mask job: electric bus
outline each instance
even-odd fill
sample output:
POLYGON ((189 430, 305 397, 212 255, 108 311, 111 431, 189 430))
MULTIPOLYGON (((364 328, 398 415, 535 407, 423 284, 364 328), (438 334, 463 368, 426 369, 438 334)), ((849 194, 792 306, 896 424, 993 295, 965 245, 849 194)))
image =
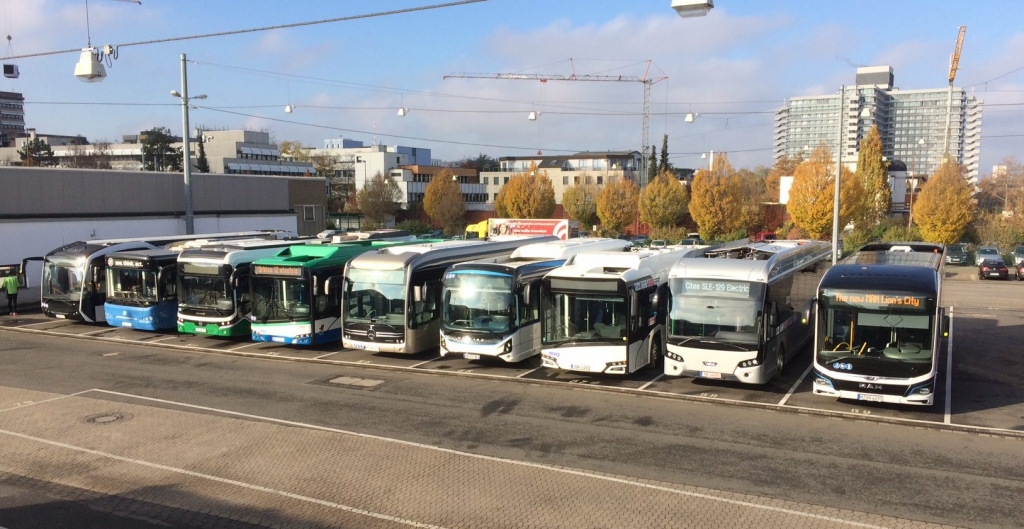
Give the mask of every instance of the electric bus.
POLYGON ((668 319, 669 328, 664 370, 666 376, 684 376, 764 385, 782 372, 786 364, 813 336, 813 328, 801 322, 801 313, 807 301, 815 297, 818 284, 831 262, 831 244, 818 241, 774 240, 708 250, 700 257, 682 259, 673 267, 669 277, 670 305, 668 319))
POLYGON ((251 337, 250 313, 250 275, 252 263, 258 259, 274 256, 283 248, 298 244, 307 244, 312 241, 295 240, 291 241, 239 240, 212 244, 197 248, 184 250, 177 258, 177 290, 178 294, 177 329, 181 333, 228 337, 241 336, 251 337))
POLYGON ((628 241, 616 239, 590 238, 573 239, 524 245, 508 256, 458 263, 449 268, 444 277, 440 347, 441 356, 454 355, 473 360, 484 358, 497 358, 507 362, 518 362, 540 353, 539 287, 541 278, 551 270, 560 266, 571 256, 585 251, 624 251, 630 246, 628 241))
POLYGON ((250 269, 250 324, 252 341, 274 342, 292 345, 313 345, 338 341, 341 334, 339 291, 330 287, 332 278, 341 279, 346 263, 363 253, 377 249, 417 243, 422 241, 357 240, 337 244, 311 245, 295 245, 279 250, 276 255, 255 260, 250 269))
POLYGON ((929 406, 933 404, 938 365, 936 352, 945 333, 945 318, 941 302, 941 282, 944 272, 944 245, 916 242, 912 243, 876 243, 867 245, 830 269, 821 280, 816 299, 809 302, 805 317, 815 305, 814 375, 813 394, 863 401, 929 406))
POLYGON ((105 322, 104 306, 106 299, 106 256, 117 251, 152 249, 178 242, 201 239, 216 240, 261 237, 271 239, 276 239, 295 235, 275 230, 131 238, 102 240, 80 241, 64 245, 48 253, 43 259, 41 286, 41 307, 45 316, 53 318, 69 319, 87 322, 105 322))
POLYGON ((542 279, 540 311, 542 343, 541 358, 543 367, 578 372, 622 375, 632 373, 646 366, 659 367, 665 340, 664 317, 668 301, 667 283, 670 269, 681 257, 705 250, 679 247, 660 249, 647 249, 636 252, 591 252, 574 255, 562 266, 551 271, 542 279))
POLYGON ((177 309, 176 280, 176 264, 179 251, 164 248, 120 251, 109 254, 106 259, 106 301, 104 305, 105 319, 108 325, 151 331, 173 328, 177 309))
POLYGON ((445 271, 454 264, 467 261, 507 256, 520 247, 531 243, 558 240, 550 237, 518 237, 507 240, 489 241, 452 241, 388 248, 364 254, 350 261, 345 270, 345 284, 342 303, 343 347, 380 352, 413 354, 439 348, 440 341, 442 290, 445 271))

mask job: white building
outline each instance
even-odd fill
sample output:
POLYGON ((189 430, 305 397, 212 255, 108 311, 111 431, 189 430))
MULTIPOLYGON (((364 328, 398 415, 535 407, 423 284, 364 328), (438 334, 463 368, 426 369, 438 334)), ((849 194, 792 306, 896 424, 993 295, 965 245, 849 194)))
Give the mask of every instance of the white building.
MULTIPOLYGON (((839 151, 841 133, 843 164, 855 168, 860 141, 873 126, 877 125, 882 138, 884 156, 891 160, 901 160, 912 177, 925 176, 937 170, 943 156, 949 88, 905 90, 893 87, 893 71, 889 65, 857 68, 856 85, 847 88, 841 106, 838 92, 827 95, 790 98, 776 114, 774 134, 774 156, 776 160, 785 155, 792 157, 805 157, 822 142, 835 154, 839 151)), ((950 153, 967 168, 967 178, 973 185, 977 181, 980 157, 982 102, 961 88, 953 88, 950 153)))
POLYGON ((534 166, 549 177, 555 192, 555 202, 561 204, 564 190, 573 185, 587 183, 601 185, 615 179, 624 178, 636 181, 641 169, 641 154, 637 151, 607 151, 603 152, 583 152, 567 155, 548 155, 505 157, 499 158, 500 171, 480 173, 480 181, 485 187, 488 202, 492 204, 501 188, 508 183, 513 173, 526 173, 534 166))

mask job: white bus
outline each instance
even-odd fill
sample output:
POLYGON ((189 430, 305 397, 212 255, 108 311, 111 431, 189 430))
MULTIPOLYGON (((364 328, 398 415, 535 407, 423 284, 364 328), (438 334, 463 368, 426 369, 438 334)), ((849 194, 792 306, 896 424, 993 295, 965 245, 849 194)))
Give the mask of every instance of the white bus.
POLYGON ((830 269, 821 280, 816 299, 809 303, 804 316, 809 317, 810 307, 816 303, 813 394, 864 401, 930 406, 934 401, 938 362, 936 353, 947 326, 941 302, 941 289, 944 270, 944 245, 928 243, 875 243, 867 245, 830 269))
POLYGON ((665 340, 663 325, 668 298, 667 282, 670 269, 679 258, 705 249, 671 248, 636 252, 594 252, 574 255, 563 266, 550 271, 541 282, 542 365, 549 368, 589 373, 628 374, 646 366, 659 367, 665 340))
POLYGON ((442 356, 455 355, 469 359, 498 358, 506 362, 518 362, 538 354, 541 346, 539 312, 540 282, 543 276, 551 270, 560 266, 570 257, 583 252, 602 251, 624 251, 630 247, 629 241, 601 238, 576 238, 525 245, 515 250, 510 256, 493 258, 456 264, 449 268, 444 279, 440 343, 442 356))
POLYGON ((366 253, 352 259, 345 266, 341 314, 343 347, 380 352, 413 354, 439 348, 443 280, 445 271, 455 263, 509 255, 522 245, 556 239, 552 236, 495 241, 451 241, 391 247, 366 253))
POLYGON ((182 251, 177 258, 177 331, 183 333, 216 336, 251 336, 249 315, 250 309, 250 290, 249 285, 250 269, 253 262, 259 259, 276 255, 282 248, 312 242, 307 240, 284 241, 255 239, 221 242, 182 251))
POLYGON ((79 241, 62 246, 50 252, 42 259, 41 306, 43 313, 48 317, 100 323, 105 321, 106 281, 106 256, 111 253, 121 251, 155 249, 187 241, 256 238, 278 239, 288 237, 295 237, 293 233, 276 230, 148 237, 101 240, 79 241))
POLYGON ((826 242, 775 240, 707 251, 703 258, 686 258, 679 261, 670 272, 669 286, 671 294, 669 317, 669 332, 664 371, 666 375, 735 381, 754 384, 765 384, 782 372, 788 359, 793 357, 812 338, 812 327, 801 323, 801 311, 808 300, 814 298, 818 283, 831 263, 831 245, 826 242))

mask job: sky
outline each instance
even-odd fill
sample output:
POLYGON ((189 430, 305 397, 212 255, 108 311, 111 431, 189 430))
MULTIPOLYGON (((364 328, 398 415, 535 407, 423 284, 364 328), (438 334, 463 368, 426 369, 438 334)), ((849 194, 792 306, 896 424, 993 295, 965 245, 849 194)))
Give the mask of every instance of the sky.
POLYGON ((207 0, 0 0, 0 13, 9 42, 5 57, 78 49, 86 46, 121 45, 102 82, 84 83, 72 75, 78 52, 5 60, 19 66, 19 79, 0 78, 0 90, 23 93, 27 126, 45 134, 82 134, 92 141, 111 141, 159 126, 181 135, 181 103, 169 93, 181 89, 181 54, 187 54, 189 96, 206 95, 189 114, 192 128, 267 130, 276 142, 291 140, 322 148, 327 137, 431 149, 434 160, 454 161, 486 154, 493 157, 641 149, 643 83, 443 78, 458 73, 592 74, 651 78, 650 143, 660 151, 666 133, 671 162, 678 167, 701 167, 701 152, 727 152, 735 168, 771 165, 773 113, 790 97, 833 93, 853 83, 857 66, 891 65, 898 89, 944 88, 960 24, 968 26, 955 85, 969 90, 984 102, 981 174, 1008 156, 1024 159, 1024 37, 1019 1, 889 0, 718 0, 706 18, 680 18, 671 8, 671 0, 489 0, 440 8, 282 29, 153 44, 134 44, 146 41, 373 14, 436 5, 443 0, 303 0, 290 2, 207 0), (684 120, 689 112, 699 114, 691 124, 684 120), (540 113, 536 121, 526 119, 531 110, 540 113))

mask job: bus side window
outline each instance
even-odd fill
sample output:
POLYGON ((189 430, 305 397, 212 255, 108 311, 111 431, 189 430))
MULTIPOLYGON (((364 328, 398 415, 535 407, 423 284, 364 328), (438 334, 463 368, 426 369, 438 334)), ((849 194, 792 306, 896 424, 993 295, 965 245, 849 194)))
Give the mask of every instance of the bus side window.
POLYGON ((106 298, 106 271, 101 269, 95 265, 92 269, 92 275, 95 280, 93 289, 93 291, 101 297, 106 298))
POLYGON ((242 274, 239 280, 238 295, 239 303, 238 312, 242 317, 250 313, 250 297, 249 278, 248 274, 242 274))

